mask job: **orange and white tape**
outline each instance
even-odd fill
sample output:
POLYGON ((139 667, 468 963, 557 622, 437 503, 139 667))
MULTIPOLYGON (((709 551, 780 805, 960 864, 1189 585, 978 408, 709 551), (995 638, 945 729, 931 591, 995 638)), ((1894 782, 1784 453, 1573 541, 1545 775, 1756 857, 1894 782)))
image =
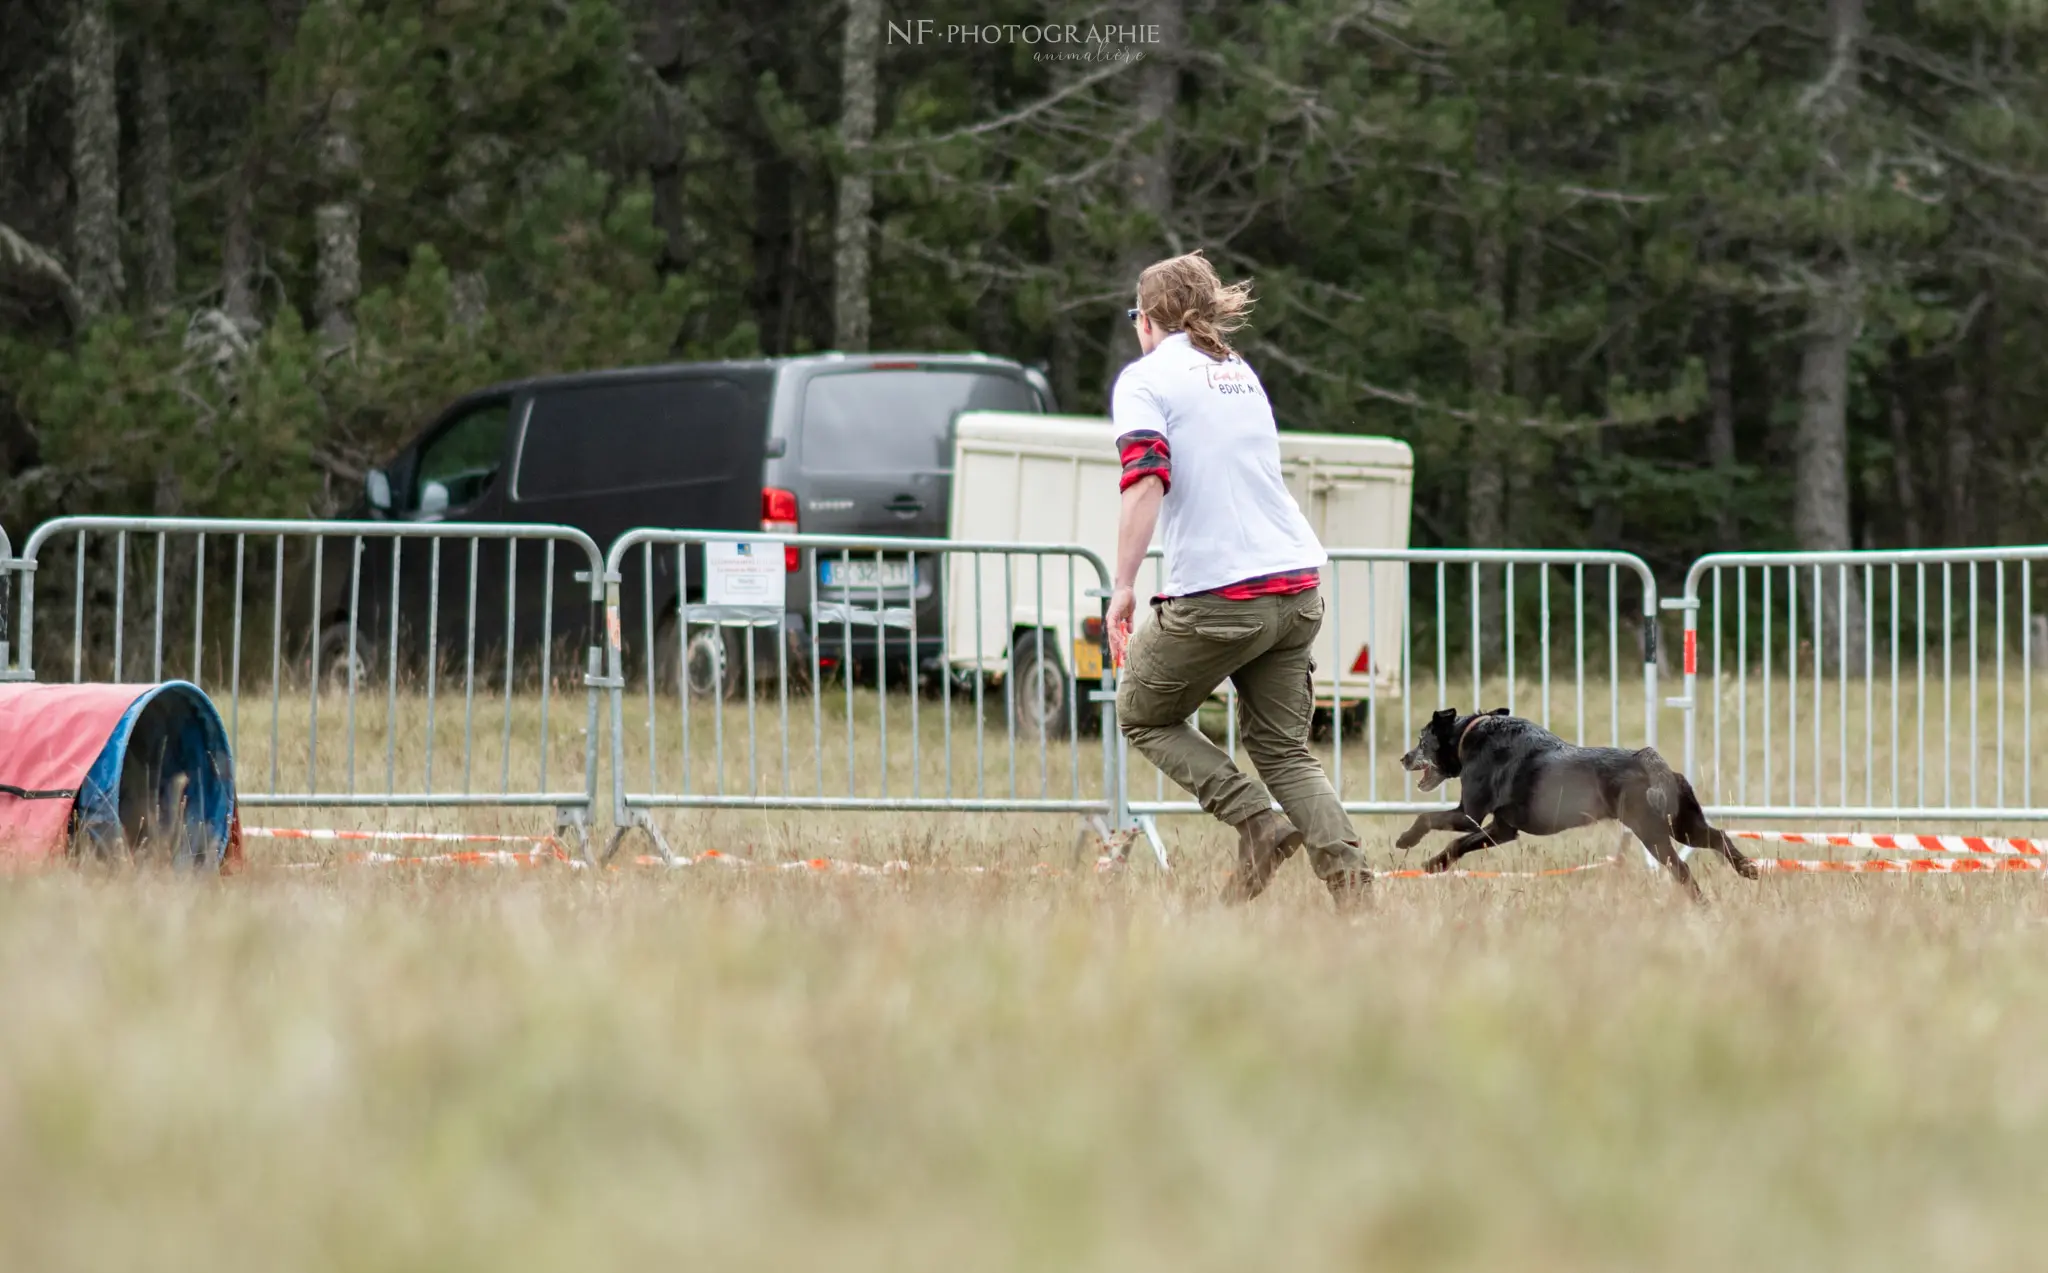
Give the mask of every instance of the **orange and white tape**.
POLYGON ((1727 833, 1734 839, 1879 851, 2038 856, 2048 854, 2048 841, 2013 838, 1942 835, 1842 833, 1814 833, 1732 830, 1727 833))
POLYGON ((2048 870, 2048 860, 2019 857, 1968 857, 1943 859, 1929 858, 1903 859, 1833 860, 1752 859, 1759 870, 1782 873, 1888 873, 1915 874, 1962 874, 2018 872, 2037 872, 2048 870))
MULTIPOLYGON (((564 864, 578 869, 586 864, 552 836, 491 835, 449 832, 412 832, 244 827, 242 833, 245 837, 328 842, 470 843, 521 844, 535 846, 525 851, 474 850, 416 856, 374 851, 360 851, 344 854, 340 862, 350 865, 482 865, 527 867, 564 864)), ((290 869, 314 869, 328 863, 281 863, 290 869)))
MULTIPOLYGON (((462 851, 450 853, 412 856, 370 851, 348 853, 339 860, 346 865, 442 866, 493 866, 534 867, 564 865, 574 869, 582 869, 588 864, 558 846, 536 851, 462 851)), ((285 869, 308 870, 324 867, 330 863, 299 862, 276 864, 285 869)))
POLYGON ((366 841, 432 843, 490 843, 557 844, 553 836, 515 835, 493 835, 452 832, 403 832, 372 830, 307 829, 244 827, 244 837, 322 841, 366 841))
MULTIPOLYGON (((768 869, 826 874, 881 876, 915 873, 1006 874, 1005 868, 977 866, 914 867, 908 861, 894 860, 877 865, 832 858, 812 858, 780 863, 767 864, 715 850, 711 850, 695 855, 678 857, 671 863, 655 855, 642 855, 634 859, 635 865, 656 867, 672 865, 677 867, 707 865, 720 865, 741 869, 768 869)), ((1061 875, 1065 872, 1040 862, 1025 872, 1035 876, 1061 875)))
POLYGON ((1604 868, 1616 862, 1619 858, 1610 857, 1573 866, 1532 871, 1504 871, 1453 869, 1434 873, 1419 869, 1405 869, 1376 873, 1375 880, 1452 878, 1459 879, 1532 879, 1567 876, 1604 868))

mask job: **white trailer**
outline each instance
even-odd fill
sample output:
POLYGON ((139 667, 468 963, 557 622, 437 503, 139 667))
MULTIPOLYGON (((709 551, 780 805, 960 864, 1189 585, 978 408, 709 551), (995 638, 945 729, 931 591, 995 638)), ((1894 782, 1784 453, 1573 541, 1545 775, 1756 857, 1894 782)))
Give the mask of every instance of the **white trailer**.
MULTIPOLYGON (((956 421, 948 534, 956 540, 1081 545, 1114 569, 1120 464, 1113 425, 1100 418, 968 411, 956 421)), ((1038 669, 1041 644, 1067 680, 1094 681, 1101 677, 1100 600, 1086 593, 1101 586, 1089 568, 1070 572, 1067 559, 970 558, 955 554, 948 575, 947 659, 956 669, 998 676, 1010 674, 1013 638, 1040 632, 1032 643, 1017 641, 1019 675, 1038 669)), ((1279 437, 1286 484, 1327 549, 1407 549, 1414 467, 1410 447, 1394 438, 1284 432, 1279 437)), ((1406 607, 1406 570, 1400 563, 1332 562, 1324 571, 1323 592, 1328 610, 1316 651, 1318 700, 1327 706, 1340 689, 1345 701, 1399 693, 1406 607)), ((1149 621, 1148 599, 1164 576, 1156 561, 1140 573, 1139 625, 1149 621)))

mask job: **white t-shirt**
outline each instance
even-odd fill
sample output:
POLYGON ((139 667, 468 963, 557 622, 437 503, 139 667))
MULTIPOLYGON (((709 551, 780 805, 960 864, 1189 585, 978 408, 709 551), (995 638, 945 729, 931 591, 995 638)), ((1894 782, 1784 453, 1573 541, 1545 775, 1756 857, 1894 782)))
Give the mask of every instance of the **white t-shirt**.
POLYGON ((1160 532, 1166 567, 1165 595, 1187 596, 1270 575, 1321 568, 1328 557, 1286 486, 1281 473, 1276 423, 1262 386, 1253 370, 1238 356, 1218 361, 1194 347, 1185 333, 1175 333, 1121 372, 1112 392, 1112 415, 1128 478, 1156 468, 1163 442, 1167 489, 1161 508, 1160 532), (1129 457, 1150 452, 1135 466, 1129 457))

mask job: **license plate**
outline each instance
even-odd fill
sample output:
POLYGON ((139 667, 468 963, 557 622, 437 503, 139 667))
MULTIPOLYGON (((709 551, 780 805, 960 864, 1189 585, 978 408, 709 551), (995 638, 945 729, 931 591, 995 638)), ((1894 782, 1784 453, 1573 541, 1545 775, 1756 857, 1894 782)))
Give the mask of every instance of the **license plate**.
POLYGON ((826 559, 820 563, 820 579, 823 586, 850 589, 870 588, 903 589, 910 587, 910 563, 906 560, 888 560, 880 561, 855 559, 849 560, 826 559))
POLYGON ((1074 675, 1077 680, 1100 680, 1103 672, 1101 647, 1100 642, 1077 638, 1074 643, 1073 654, 1074 675))

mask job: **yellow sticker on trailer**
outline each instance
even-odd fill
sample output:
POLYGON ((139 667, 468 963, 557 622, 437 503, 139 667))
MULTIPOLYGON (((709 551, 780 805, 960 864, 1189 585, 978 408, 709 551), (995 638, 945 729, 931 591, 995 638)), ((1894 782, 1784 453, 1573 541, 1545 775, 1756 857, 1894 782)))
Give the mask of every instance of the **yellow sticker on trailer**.
POLYGON ((1091 641, 1084 638, 1074 640, 1073 658, 1074 676, 1080 680, 1100 680, 1103 673, 1102 649, 1099 641, 1091 641))

